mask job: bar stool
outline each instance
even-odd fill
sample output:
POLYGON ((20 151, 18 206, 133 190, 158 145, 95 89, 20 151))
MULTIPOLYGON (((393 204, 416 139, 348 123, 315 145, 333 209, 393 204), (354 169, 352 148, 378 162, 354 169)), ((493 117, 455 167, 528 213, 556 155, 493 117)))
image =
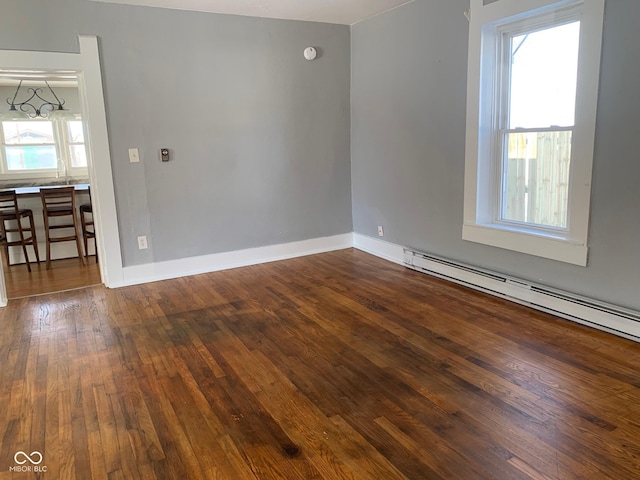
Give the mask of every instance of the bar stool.
POLYGON ((40 262, 34 222, 32 209, 19 209, 15 190, 9 190, 0 192, 0 242, 4 248, 7 265, 10 266, 9 249, 10 246, 21 246, 23 251, 28 271, 31 272, 31 267, 26 246, 31 245, 33 249, 38 263, 40 262), (6 222, 16 221, 16 228, 8 228, 6 222), (18 233, 18 240, 9 240, 9 234, 18 233), (26 218, 29 222, 29 226, 24 228, 21 221, 26 218))
POLYGON ((95 234, 95 227, 93 219, 92 206, 90 192, 90 188, 88 189, 89 197, 89 203, 80 205, 79 209, 82 233, 84 244, 85 257, 88 257, 88 239, 94 239, 96 262, 98 262, 97 244, 95 234))
POLYGON ((80 236, 76 214, 75 193, 75 187, 70 186, 67 187, 40 188, 40 194, 42 202, 46 239, 46 268, 49 269, 51 260, 51 243, 75 241, 79 260, 83 266, 85 263, 81 248, 80 236), (58 229, 73 229, 73 234, 57 237, 51 236, 52 230, 58 229), (50 218, 70 217, 65 223, 50 224, 50 218))

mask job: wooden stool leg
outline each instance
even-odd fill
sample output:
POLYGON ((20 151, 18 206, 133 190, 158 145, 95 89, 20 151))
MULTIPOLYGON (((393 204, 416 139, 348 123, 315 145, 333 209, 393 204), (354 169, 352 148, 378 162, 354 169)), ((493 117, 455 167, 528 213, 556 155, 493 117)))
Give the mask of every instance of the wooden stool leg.
POLYGON ((29 258, 25 242, 24 235, 22 228, 22 218, 18 214, 16 219, 17 225, 17 227, 25 259, 28 271, 30 272, 32 271, 30 265, 29 258))
POLYGON ((43 212, 46 240, 46 270, 50 269, 51 263, 51 245, 50 238, 49 223, 49 219, 47 213, 43 212))
POLYGON ((2 249, 0 250, 3 264, 5 271, 8 270, 9 266, 8 247, 6 249, 6 243, 3 242, 4 244, 2 249))
POLYGON ((87 231, 86 214, 81 208, 80 215, 81 227, 83 239, 85 255, 85 257, 88 257, 88 242, 87 231))
POLYGON ((1 222, 0 220, 0 237, 4 238, 3 245, 2 245, 4 257, 6 260, 6 264, 7 268, 10 267, 10 263, 8 245, 8 240, 6 231, 5 222, 3 219, 1 222))
POLYGON ((82 248, 81 246, 79 228, 77 220, 76 212, 74 210, 73 212, 73 220, 75 235, 76 245, 78 253, 78 256, 82 265, 85 265, 84 256, 82 252, 82 248))
POLYGON ((39 255, 38 246, 33 215, 32 213, 29 213, 28 218, 29 218, 30 226, 30 233, 32 241, 32 245, 36 257, 37 263, 40 263, 40 259, 39 255))

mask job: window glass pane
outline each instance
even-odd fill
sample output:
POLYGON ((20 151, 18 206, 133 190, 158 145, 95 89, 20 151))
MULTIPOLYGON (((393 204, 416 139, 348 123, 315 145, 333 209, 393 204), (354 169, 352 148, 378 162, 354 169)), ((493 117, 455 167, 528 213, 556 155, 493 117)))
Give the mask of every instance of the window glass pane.
POLYGON ((70 148, 71 166, 75 168, 78 167, 87 167, 87 163, 85 147, 84 145, 70 145, 69 148, 70 148))
POLYGON ((506 135, 507 150, 504 171, 502 218, 509 221, 524 222, 546 226, 567 228, 567 218, 572 131, 561 131, 559 132, 544 132, 510 133, 506 135))
POLYGON ((52 122, 48 121, 19 121, 15 122, 9 121, 2 122, 4 132, 5 144, 9 145, 30 144, 41 144, 54 143, 53 128, 52 122))
POLYGON ((12 171, 42 169, 53 169, 57 168, 57 158, 55 146, 14 146, 5 148, 8 170, 12 171))
POLYGON ((69 137, 69 142, 74 143, 84 143, 84 135, 83 130, 82 121, 67 121, 69 137))
POLYGON ((572 23, 513 37, 510 43, 511 73, 510 84, 510 115, 509 128, 544 128, 554 126, 574 126, 580 22, 572 23))

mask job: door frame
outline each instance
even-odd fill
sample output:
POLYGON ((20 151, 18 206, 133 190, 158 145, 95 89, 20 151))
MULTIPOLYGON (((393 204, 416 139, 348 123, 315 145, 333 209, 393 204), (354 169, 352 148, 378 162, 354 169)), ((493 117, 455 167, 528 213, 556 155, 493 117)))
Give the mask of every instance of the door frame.
MULTIPOLYGON (((78 35, 80 53, 66 53, 4 50, 0 50, 0 68, 4 69, 49 71, 53 72, 68 71, 76 72, 78 76, 78 87, 85 131, 85 139, 95 227, 97 253, 100 259, 99 265, 102 283, 108 287, 123 284, 123 267, 110 153, 98 42, 97 36, 78 35)), ((2 262, 0 262, 0 306, 7 306, 7 295, 2 262)))

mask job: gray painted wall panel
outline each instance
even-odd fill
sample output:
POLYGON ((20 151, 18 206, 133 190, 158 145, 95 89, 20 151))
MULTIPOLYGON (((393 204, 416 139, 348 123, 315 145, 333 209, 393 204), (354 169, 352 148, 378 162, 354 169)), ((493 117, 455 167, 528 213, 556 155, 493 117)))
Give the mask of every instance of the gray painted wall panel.
POLYGON ((640 3, 635 0, 608 0, 606 9, 592 197, 589 266, 584 268, 463 241, 461 237, 463 210, 464 151, 468 25, 463 13, 469 6, 468 0, 418 0, 408 5, 355 25, 352 29, 352 195, 355 232, 376 237, 376 225, 384 224, 386 240, 636 309, 640 309, 640 256, 639 252, 640 222, 637 212, 640 206, 637 113, 640 109, 637 87, 640 83, 640 32, 633 22, 640 17, 640 3))
POLYGON ((350 196, 349 74, 350 70, 349 27, 316 23, 272 20, 90 2, 83 0, 2 0, 0 20, 0 49, 78 52, 77 34, 98 35, 100 42, 111 152, 124 262, 126 266, 346 233, 352 230, 350 196), (319 60, 306 62, 301 51, 310 44, 321 49, 319 60), (129 165, 127 149, 139 147, 142 163, 129 165), (138 251, 136 236, 149 235, 150 250, 138 251), (171 148, 172 161, 164 164, 159 161, 159 148, 171 148))

